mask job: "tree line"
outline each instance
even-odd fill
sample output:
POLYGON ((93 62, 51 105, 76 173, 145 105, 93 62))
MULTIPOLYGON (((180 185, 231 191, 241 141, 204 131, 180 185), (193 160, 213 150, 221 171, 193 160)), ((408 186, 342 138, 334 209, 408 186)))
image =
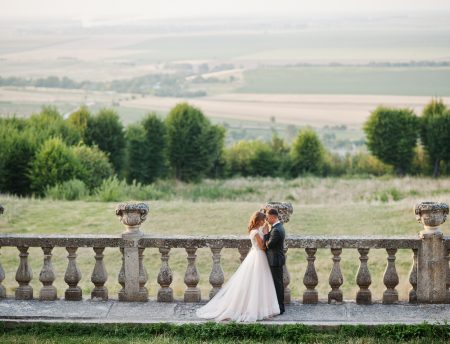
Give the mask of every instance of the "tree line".
POLYGON ((0 118, 0 192, 25 196, 32 195, 44 196, 50 188, 73 181, 92 193, 109 178, 115 176, 130 183, 150 184, 160 179, 174 179, 186 182, 196 182, 206 178, 226 178, 236 176, 264 176, 294 178, 302 175, 335 176, 358 174, 373 175, 396 174, 432 174, 436 177, 443 172, 448 173, 448 164, 450 160, 450 112, 441 100, 432 100, 425 108, 421 117, 416 116, 411 110, 380 107, 374 110, 364 126, 369 152, 361 152, 353 155, 339 156, 326 150, 315 131, 310 128, 301 129, 291 145, 275 135, 270 142, 258 141, 240 141, 228 147, 224 147, 225 129, 221 126, 213 125, 199 109, 186 103, 177 104, 163 120, 154 113, 147 114, 142 121, 124 127, 117 112, 110 109, 102 109, 93 115, 88 108, 83 107, 64 119, 55 108, 48 107, 26 119, 16 117, 0 118))

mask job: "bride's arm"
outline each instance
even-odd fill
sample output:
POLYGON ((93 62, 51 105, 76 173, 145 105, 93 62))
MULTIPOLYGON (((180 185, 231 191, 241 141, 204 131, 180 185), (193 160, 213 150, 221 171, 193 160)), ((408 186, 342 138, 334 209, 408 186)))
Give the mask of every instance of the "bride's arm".
POLYGON ((259 234, 258 232, 255 236, 256 240, 258 245, 261 250, 265 250, 266 248, 265 244, 264 246, 264 242, 263 240, 259 234))

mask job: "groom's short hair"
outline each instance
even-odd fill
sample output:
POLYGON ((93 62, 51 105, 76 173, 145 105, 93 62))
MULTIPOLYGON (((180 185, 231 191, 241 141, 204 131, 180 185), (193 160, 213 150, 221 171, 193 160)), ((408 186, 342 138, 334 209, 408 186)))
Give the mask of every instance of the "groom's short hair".
POLYGON ((267 214, 270 215, 274 215, 278 217, 278 215, 279 215, 277 210, 272 208, 270 209, 269 209, 267 214))

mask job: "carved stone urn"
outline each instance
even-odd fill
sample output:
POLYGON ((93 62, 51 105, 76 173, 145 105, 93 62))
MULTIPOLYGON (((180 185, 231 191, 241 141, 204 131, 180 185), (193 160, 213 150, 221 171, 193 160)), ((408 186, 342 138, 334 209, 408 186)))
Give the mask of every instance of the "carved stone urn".
POLYGON ((418 222, 423 224, 424 230, 419 233, 421 238, 437 235, 439 236, 443 234, 438 227, 445 222, 449 213, 449 207, 446 203, 442 203, 432 202, 427 201, 416 204, 415 208, 415 212, 416 218, 418 222))
POLYGON ((149 207, 146 203, 129 202, 121 203, 117 205, 115 212, 126 229, 123 235, 130 236, 139 235, 143 233, 140 230, 140 225, 145 221, 149 211, 149 207))
POLYGON ((291 203, 287 202, 267 202, 262 208, 261 210, 265 213, 270 209, 275 209, 277 210, 279 215, 279 219, 281 223, 285 223, 289 222, 290 218, 290 217, 293 213, 293 208, 291 203))

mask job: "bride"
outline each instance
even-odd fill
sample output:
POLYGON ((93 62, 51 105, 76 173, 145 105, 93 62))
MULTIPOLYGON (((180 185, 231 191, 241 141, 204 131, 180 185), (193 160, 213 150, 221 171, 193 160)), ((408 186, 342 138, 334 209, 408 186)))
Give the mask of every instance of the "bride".
POLYGON ((214 319, 217 321, 226 320, 231 320, 239 322, 253 322, 257 320, 261 320, 279 314, 280 310, 277 299, 275 287, 265 252, 265 247, 262 232, 258 229, 266 225, 265 222, 266 215, 261 212, 255 212, 250 219, 248 227, 249 237, 251 239, 252 247, 247 256, 237 270, 229 280, 211 300, 205 305, 197 310, 197 316, 201 318, 214 319))

